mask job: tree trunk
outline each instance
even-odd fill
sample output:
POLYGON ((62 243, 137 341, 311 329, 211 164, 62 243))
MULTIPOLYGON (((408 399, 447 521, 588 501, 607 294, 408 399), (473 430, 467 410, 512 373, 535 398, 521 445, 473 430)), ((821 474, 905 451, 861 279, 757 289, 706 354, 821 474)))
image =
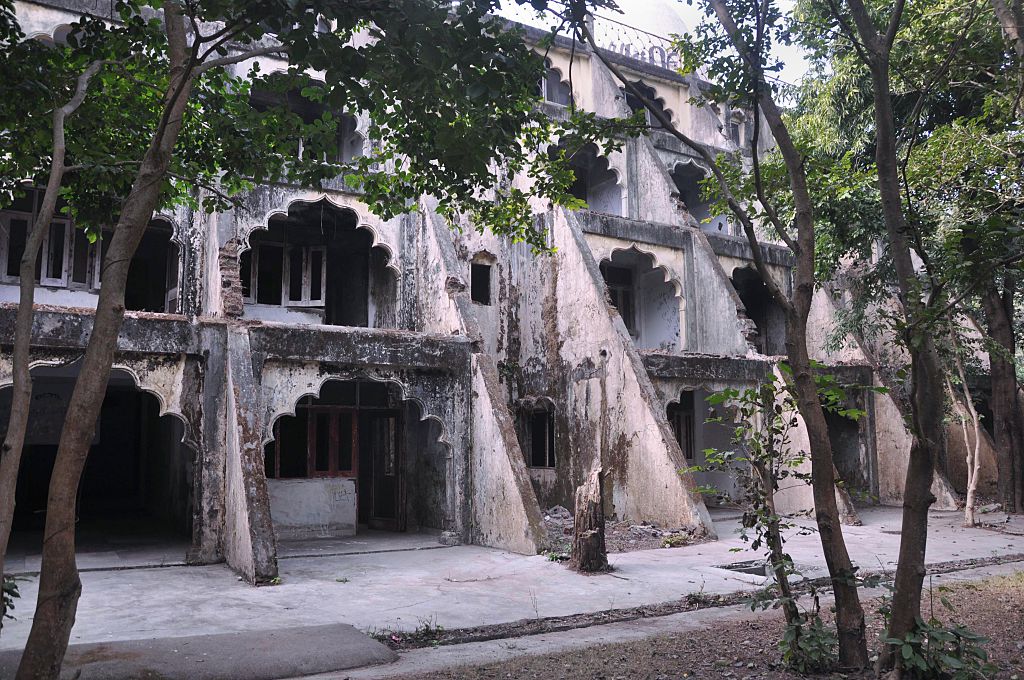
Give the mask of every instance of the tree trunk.
POLYGON ((790 625, 797 625, 801 623, 800 613, 793 595, 791 585, 788 578, 787 561, 780 525, 780 520, 776 510, 774 494, 778 480, 770 473, 766 465, 752 462, 752 466, 757 476, 765 495, 765 503, 770 513, 770 518, 766 527, 766 540, 769 550, 770 567, 775 577, 780 599, 786 622, 790 625))
POLYGON ((574 511, 574 534, 571 555, 570 566, 581 572, 588 573, 607 571, 609 567, 605 539, 605 523, 603 503, 603 478, 602 469, 598 468, 592 472, 584 483, 576 489, 574 511))
MULTIPOLYGON (((30 371, 30 348, 33 317, 36 259, 50 219, 43 220, 41 213, 28 236, 19 269, 19 305, 16 312, 15 331, 12 358, 12 399, 7 429, 0 454, 0 584, 5 573, 5 559, 13 522, 17 481, 31 403, 32 383, 30 371)), ((0 608, 0 618, 5 614, 0 608)))
POLYGON ((989 351, 991 383, 991 404, 998 473, 998 487, 1001 503, 1007 513, 1024 513, 1024 489, 1020 488, 1024 480, 1024 426, 1022 422, 1014 361, 1015 347, 1012 314, 1015 285, 1011 278, 1004 279, 1004 289, 1001 294, 994 280, 985 293, 983 300, 989 336, 1000 348, 995 351, 989 351))
POLYGON ((868 662, 865 633, 865 617, 859 598, 856 581, 856 574, 843 537, 837 504, 833 457, 826 422, 806 347, 806 324, 787 323, 787 348, 791 365, 798 407, 805 424, 809 440, 812 470, 811 479, 815 517, 824 556, 832 582, 836 601, 836 622, 840 653, 840 665, 844 668, 863 668, 868 662))
POLYGON ((32 384, 30 369, 30 353, 37 257, 44 237, 52 221, 65 172, 66 147, 64 126, 66 121, 79 107, 84 100, 90 80, 101 68, 103 62, 95 61, 90 64, 78 78, 74 94, 67 104, 54 108, 52 126, 51 166, 39 213, 28 237, 19 267, 19 303, 16 314, 12 356, 12 399, 7 428, 0 455, 0 583, 3 582, 6 553, 12 528, 18 476, 31 404, 32 384))
MULTIPOLYGON (((865 60, 871 74, 876 143, 875 156, 878 184, 889 249, 900 293, 900 299, 906 323, 904 342, 911 359, 912 444, 905 483, 901 539, 888 637, 902 639, 913 630, 920 615, 921 590, 924 578, 929 508, 935 500, 931 490, 936 464, 945 457, 944 404, 936 396, 944 393, 944 375, 931 331, 922 325, 928 317, 908 239, 909 228, 903 209, 899 171, 897 141, 889 75, 891 46, 900 24, 902 4, 890 18, 886 34, 880 34, 862 0, 846 0, 864 48, 865 60)), ((887 646, 879 665, 886 667, 892 664, 891 646, 887 646)))
POLYGON ((954 363, 960 382, 966 410, 971 421, 974 436, 973 447, 969 438, 965 419, 960 414, 960 401, 952 387, 951 381, 947 378, 946 383, 957 414, 961 420, 966 452, 966 495, 964 511, 964 526, 972 527, 977 525, 976 515, 978 478, 980 470, 981 427, 980 418, 973 400, 960 350, 952 315, 949 315, 950 336, 952 344, 954 363))
POLYGON ((73 623, 81 588, 75 553, 75 510, 79 483, 101 408, 117 346, 117 339, 123 317, 125 286, 131 260, 159 201, 161 189, 181 127, 183 113, 189 98, 193 74, 185 70, 188 59, 184 20, 179 4, 173 0, 164 4, 164 18, 168 39, 171 71, 168 94, 164 102, 164 116, 143 158, 135 181, 124 204, 103 263, 101 286, 92 331, 69 404, 50 481, 38 598, 31 630, 18 671, 17 680, 58 679, 73 623))

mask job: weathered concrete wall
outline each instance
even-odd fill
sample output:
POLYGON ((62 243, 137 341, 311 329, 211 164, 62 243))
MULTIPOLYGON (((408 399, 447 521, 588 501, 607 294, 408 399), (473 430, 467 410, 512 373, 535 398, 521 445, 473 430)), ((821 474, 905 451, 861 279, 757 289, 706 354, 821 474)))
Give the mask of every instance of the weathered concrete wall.
POLYGON ((464 270, 455 267, 451 261, 455 259, 451 237, 447 232, 448 228, 431 210, 433 203, 424 198, 420 203, 422 212, 417 231, 416 272, 419 291, 417 298, 418 322, 416 329, 428 332, 446 334, 466 333, 465 320, 455 302, 456 294, 467 291, 469 279, 468 264, 464 270))
POLYGON ((540 508, 528 475, 524 458, 516 437, 513 421, 503 402, 496 372, 492 364, 474 356, 473 377, 473 390, 474 406, 472 428, 473 454, 473 494, 474 542, 521 553, 533 554, 541 550, 544 531, 540 508))
MULTIPOLYGON (((967 462, 968 446, 972 454, 975 446, 974 430, 967 409, 958 403, 955 408, 957 412, 952 422, 948 424, 946 430, 947 452, 947 471, 950 483, 958 493, 967 494, 967 462), (961 426, 961 417, 966 425, 966 442, 964 430, 961 426)), ((982 427, 979 447, 980 461, 978 492, 983 495, 996 497, 998 493, 998 472, 994 442, 991 435, 982 427)))
POLYGON ((309 479, 267 479, 271 514, 278 539, 350 536, 356 534, 356 483, 354 479, 344 478, 313 478, 309 479))
POLYGON ((490 250, 455 239, 451 230, 427 214, 429 231, 422 240, 436 257, 429 271, 434 286, 444 280, 444 293, 434 302, 436 318, 445 327, 458 326, 473 340, 477 349, 472 356, 471 449, 470 510, 473 542, 528 554, 535 554, 546 541, 540 507, 526 471, 525 460, 516 435, 513 417, 500 386, 498 374, 499 348, 503 349, 504 335, 501 331, 501 311, 515 293, 511 292, 508 280, 490 250), (472 303, 468 287, 470 263, 481 253, 486 253, 486 261, 495 265, 491 273, 492 304, 488 306, 472 303))
POLYGON ((598 463, 607 473, 608 514, 636 521, 650 521, 669 526, 696 526, 706 522, 706 511, 690 479, 677 473, 686 463, 665 419, 639 354, 621 321, 607 303, 597 265, 573 216, 561 212, 553 215, 550 226, 557 253, 527 274, 519 287, 525 292, 519 312, 522 364, 519 391, 520 396, 548 396, 556 405, 556 432, 568 443, 567 460, 558 464, 559 490, 564 505, 573 490, 598 463))

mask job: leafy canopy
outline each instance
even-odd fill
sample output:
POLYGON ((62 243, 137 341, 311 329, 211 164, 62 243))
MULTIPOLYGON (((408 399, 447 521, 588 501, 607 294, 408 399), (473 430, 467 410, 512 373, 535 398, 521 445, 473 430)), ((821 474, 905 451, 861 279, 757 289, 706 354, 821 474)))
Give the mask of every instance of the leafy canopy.
MULTIPOLYGON (((545 251, 547 247, 531 216, 530 195, 550 204, 580 207, 568 191, 573 179, 564 157, 535 153, 556 139, 571 148, 591 142, 615 149, 634 128, 629 121, 608 121, 574 109, 566 121, 555 121, 540 111, 538 86, 544 60, 526 43, 523 33, 492 14, 499 0, 466 0, 455 5, 441 0, 257 0, 188 0, 180 4, 191 27, 189 40, 195 76, 181 135, 162 191, 162 205, 197 204, 200 188, 206 210, 224 209, 256 184, 276 182, 316 186, 343 183, 384 219, 414 208, 420 195, 435 197, 439 212, 453 221, 468 214, 477 226, 545 251), (365 155, 342 162, 335 153, 342 114, 363 114, 369 121, 365 155), (508 176, 528 176, 534 184, 529 193, 510 185, 508 176), (253 93, 273 93, 277 99, 257 106, 253 93), (249 51, 263 60, 229 64, 249 51)), ((24 39, 11 12, 1 13, 0 74, 14 95, 0 101, 0 201, 7 202, 26 180, 44 184, 51 152, 51 111, 71 98, 77 77, 95 60, 104 63, 79 111, 67 121, 68 174, 62 191, 80 224, 90 229, 112 224, 160 119, 169 84, 168 41, 161 21, 163 0, 117 0, 115 22, 82 16, 71 27, 67 41, 51 45, 24 39)), ((547 10, 547 0, 531 0, 534 9, 547 10)))

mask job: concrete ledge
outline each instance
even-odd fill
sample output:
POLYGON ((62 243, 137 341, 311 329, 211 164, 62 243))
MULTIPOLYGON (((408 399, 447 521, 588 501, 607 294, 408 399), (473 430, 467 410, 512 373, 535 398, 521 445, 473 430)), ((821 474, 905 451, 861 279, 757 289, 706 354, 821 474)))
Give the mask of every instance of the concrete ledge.
MULTIPOLYGON (((161 354, 198 354, 201 350, 199 324, 189 322, 185 317, 178 315, 137 312, 126 312, 118 338, 118 352, 161 354)), ((38 348, 63 349, 82 349, 86 347, 92 330, 95 314, 94 310, 36 306, 33 321, 32 346, 38 348)), ((0 346, 9 347, 13 341, 16 305, 2 305, 0 309, 0 346)))
POLYGON ((642 352, 643 363, 651 376, 658 378, 705 380, 713 380, 744 383, 756 383, 762 381, 771 370, 772 363, 768 360, 729 356, 707 355, 689 355, 642 352))
MULTIPOLYGON (((163 680, 211 680, 229 678, 245 678, 249 680, 265 680, 330 672, 394 662, 397 658, 396 653, 347 624, 289 628, 277 630, 73 645, 68 649, 61 677, 85 680, 112 680, 144 678, 159 678, 163 680)), ((20 650, 0 652, 0 678, 14 677, 21 654, 20 650)))
POLYGON ((468 371, 473 342, 465 336, 446 336, 398 330, 324 326, 294 326, 267 323, 251 325, 249 329, 253 350, 269 358, 305 361, 318 361, 365 366, 385 366, 405 368, 430 369, 446 372, 468 371))
MULTIPOLYGON (((710 232, 705 233, 716 255, 726 256, 753 261, 753 252, 747 239, 743 236, 734 236, 710 232)), ((796 262, 793 254, 787 247, 763 242, 760 245, 763 259, 769 264, 786 267, 794 267, 796 262)))

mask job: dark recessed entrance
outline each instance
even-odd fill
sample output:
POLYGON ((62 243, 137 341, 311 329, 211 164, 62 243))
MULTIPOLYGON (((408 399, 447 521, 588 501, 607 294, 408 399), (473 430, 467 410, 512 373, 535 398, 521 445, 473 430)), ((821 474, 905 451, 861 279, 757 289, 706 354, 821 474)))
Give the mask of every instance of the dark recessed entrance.
POLYGON ((446 522, 446 454, 438 440, 437 426, 420 420, 417 405, 403 400, 397 386, 375 381, 330 381, 324 384, 319 397, 305 396, 296 406, 296 416, 282 416, 273 427, 274 439, 265 445, 265 471, 271 483, 272 512, 276 511, 279 533, 291 536, 353 533, 356 527, 402 532, 411 527, 442 529, 446 522), (324 508, 313 508, 305 515, 296 514, 295 505, 301 499, 310 499, 314 493, 326 497, 324 508), (281 483, 308 485, 287 492, 281 483), (317 532, 316 526, 329 526, 333 529, 317 532), (348 510, 338 504, 350 503, 348 510))

